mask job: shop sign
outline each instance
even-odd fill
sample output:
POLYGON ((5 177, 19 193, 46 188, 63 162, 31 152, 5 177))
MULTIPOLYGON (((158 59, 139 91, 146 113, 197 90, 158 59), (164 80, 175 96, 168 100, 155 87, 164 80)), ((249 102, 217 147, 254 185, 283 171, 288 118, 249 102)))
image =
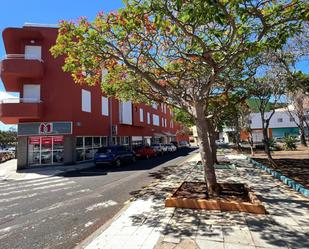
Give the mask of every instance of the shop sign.
POLYGON ((52 143, 52 137, 42 137, 42 145, 51 145, 52 143))
POLYGON ((40 137, 29 137, 29 144, 33 145, 37 145, 40 144, 40 137))
POLYGON ((53 129, 53 127, 52 123, 41 123, 39 127, 39 134, 48 134, 52 133, 53 129))
POLYGON ((24 123, 18 124, 18 136, 28 136, 48 134, 49 135, 57 135, 72 134, 72 122, 50 122, 46 123, 40 122, 35 122, 33 123, 24 123))
POLYGON ((63 143, 63 136, 53 136, 53 142, 56 143, 63 143))

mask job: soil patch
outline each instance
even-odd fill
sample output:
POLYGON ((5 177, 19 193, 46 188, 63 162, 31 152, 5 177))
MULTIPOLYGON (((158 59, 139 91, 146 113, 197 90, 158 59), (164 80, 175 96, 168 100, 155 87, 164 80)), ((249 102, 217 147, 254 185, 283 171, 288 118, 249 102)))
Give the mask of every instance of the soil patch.
POLYGON ((165 203, 166 207, 190 208, 195 209, 222 210, 220 211, 235 211, 255 213, 261 214, 265 214, 266 210, 262 204, 254 194, 245 184, 239 183, 219 183, 222 189, 220 196, 210 198, 207 193, 206 183, 202 182, 183 182, 182 184, 171 197, 167 198, 165 203))
POLYGON ((252 159, 278 172, 287 177, 292 179, 298 183, 303 185, 305 188, 309 188, 309 159, 297 159, 293 158, 275 159, 274 160, 277 165, 275 168, 272 164, 271 165, 267 159, 259 158, 254 158, 252 159))

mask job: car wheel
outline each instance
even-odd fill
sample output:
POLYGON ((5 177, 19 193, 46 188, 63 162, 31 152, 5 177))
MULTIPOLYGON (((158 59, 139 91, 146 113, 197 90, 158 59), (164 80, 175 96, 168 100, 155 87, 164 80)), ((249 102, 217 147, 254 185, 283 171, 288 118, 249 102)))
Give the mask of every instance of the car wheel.
POLYGON ((121 160, 119 159, 118 158, 115 162, 115 166, 118 167, 122 166, 121 165, 121 160))

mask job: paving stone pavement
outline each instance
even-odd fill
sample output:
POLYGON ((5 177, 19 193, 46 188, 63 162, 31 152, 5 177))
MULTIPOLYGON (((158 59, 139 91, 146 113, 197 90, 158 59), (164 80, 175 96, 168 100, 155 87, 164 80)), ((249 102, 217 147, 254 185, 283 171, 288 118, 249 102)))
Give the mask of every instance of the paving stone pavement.
POLYGON ((158 172, 152 173, 157 180, 150 185, 132 194, 134 198, 127 209, 114 219, 110 226, 90 242, 85 248, 89 249, 108 248, 145 249, 151 248, 160 249, 256 249, 274 249, 278 248, 287 249, 309 248, 309 201, 271 176, 256 168, 241 156, 233 155, 226 155, 231 161, 237 165, 237 169, 217 169, 218 181, 247 183, 261 199, 269 214, 263 215, 235 212, 227 212, 200 210, 164 208, 164 200, 169 195, 185 180, 192 181, 203 181, 203 171, 192 166, 192 162, 200 160, 197 153, 190 161, 182 165, 167 167, 158 172))

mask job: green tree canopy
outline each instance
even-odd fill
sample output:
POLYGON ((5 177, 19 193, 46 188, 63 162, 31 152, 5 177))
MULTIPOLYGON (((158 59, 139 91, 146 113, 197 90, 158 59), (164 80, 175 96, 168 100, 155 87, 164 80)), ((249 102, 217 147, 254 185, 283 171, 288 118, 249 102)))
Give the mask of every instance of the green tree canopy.
POLYGON ((61 22, 56 45, 50 50, 54 56, 65 55, 65 61, 64 70, 71 73, 77 83, 90 85, 101 84, 103 91, 108 94, 121 98, 144 102, 150 100, 161 102, 180 108, 192 116, 196 124, 199 136, 202 159, 205 166, 205 178, 210 194, 217 192, 216 178, 213 165, 211 137, 209 131, 209 124, 207 119, 208 101, 217 87, 225 88, 226 84, 233 84, 226 81, 226 75, 235 67, 239 67, 243 60, 266 48, 280 48, 288 38, 300 29, 302 19, 308 19, 308 2, 299 0, 287 1, 269 1, 259 0, 255 1, 223 0, 216 1, 210 0, 130 0, 125 2, 125 8, 113 13, 99 13, 93 22, 89 22, 86 18, 80 18, 77 23, 65 21, 61 22))

